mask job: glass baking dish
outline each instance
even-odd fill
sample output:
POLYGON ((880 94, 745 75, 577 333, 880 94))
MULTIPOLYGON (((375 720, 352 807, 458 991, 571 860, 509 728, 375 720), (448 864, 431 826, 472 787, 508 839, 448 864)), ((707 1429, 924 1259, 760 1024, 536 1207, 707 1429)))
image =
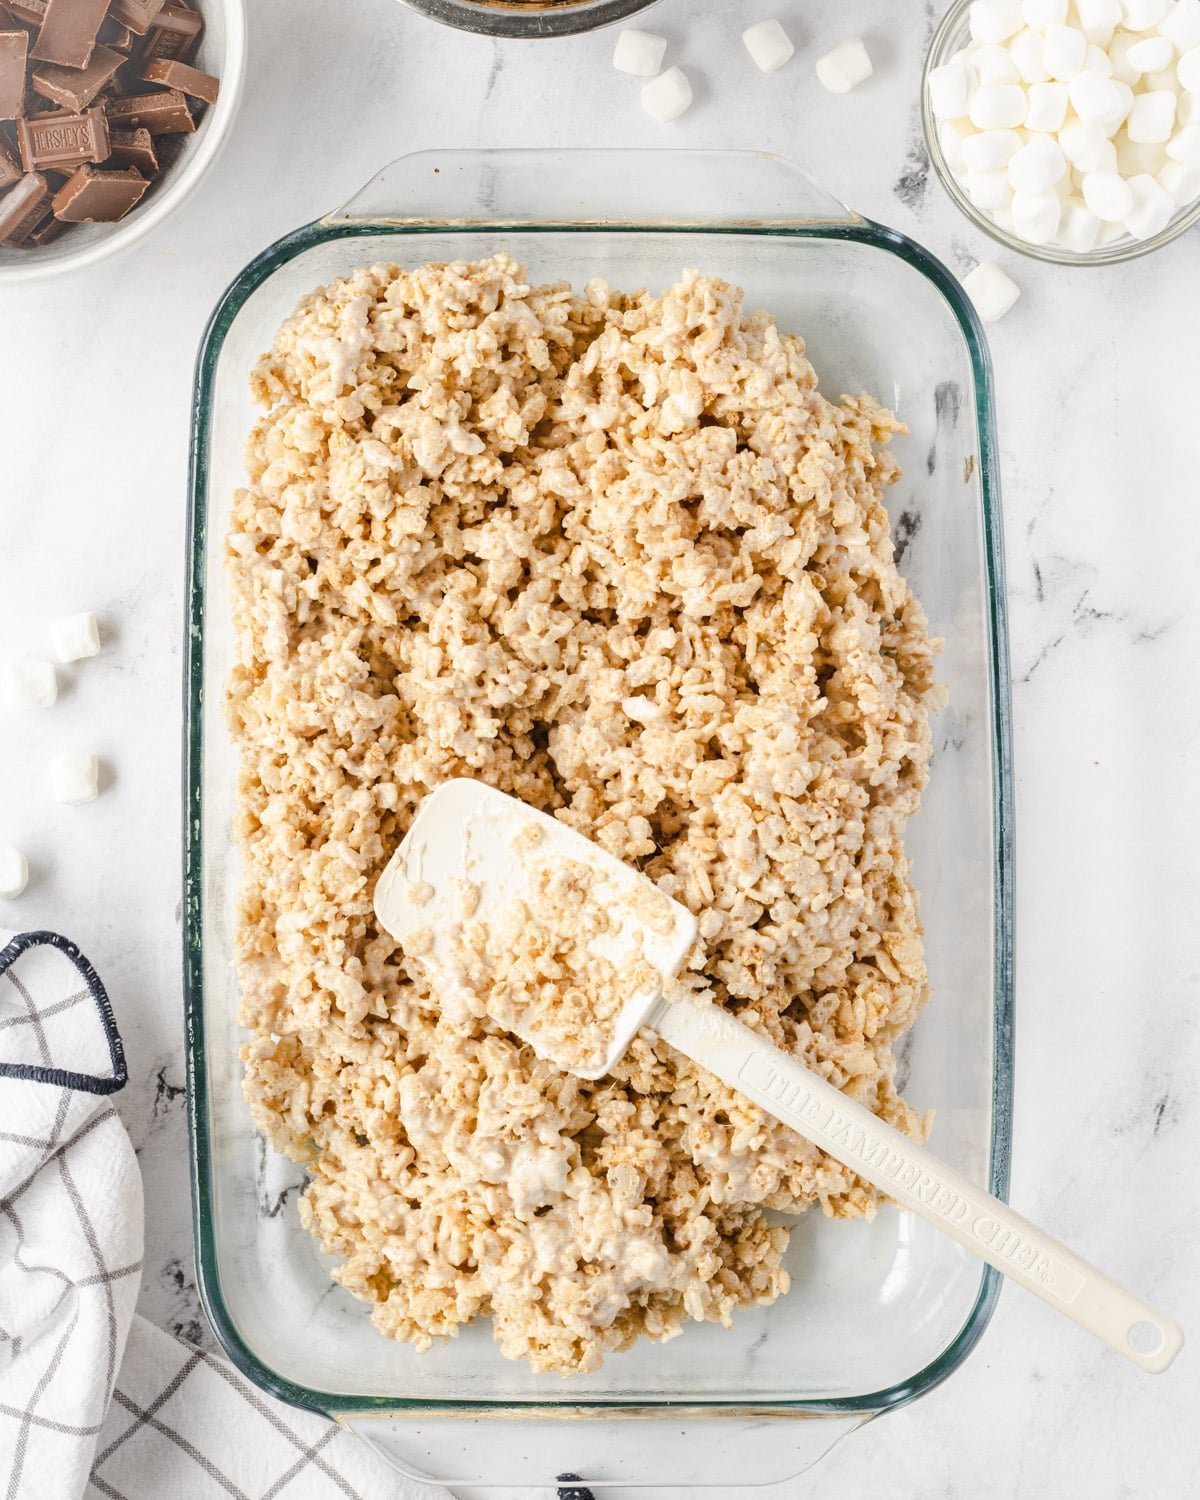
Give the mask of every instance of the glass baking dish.
POLYGON ((773 1307, 741 1311, 733 1331, 697 1324, 669 1344, 641 1344, 587 1377, 539 1376, 500 1357, 485 1321, 424 1356, 373 1331, 366 1308, 329 1280, 329 1266, 295 1215, 302 1173, 257 1138, 241 1093, 231 919, 239 862, 230 834, 235 766, 220 712, 233 646, 222 554, 226 520, 253 414, 246 387, 249 369, 303 293, 357 265, 380 259, 408 264, 509 252, 538 280, 607 278, 619 288, 665 287, 688 265, 734 280, 786 328, 802 333, 826 394, 872 390, 909 425, 894 445, 905 474, 888 499, 903 566, 945 645, 938 674, 950 687, 950 708, 936 720, 933 778, 908 839, 922 900, 933 999, 902 1051, 907 1098, 936 1112, 933 1146, 958 1169, 1003 1197, 1007 1187, 1011 1096, 1013 931, 1010 729, 999 488, 989 361, 980 325, 954 277, 917 244, 844 209, 780 159, 751 152, 422 152, 388 166, 346 207, 277 241, 242 272, 215 310, 198 359, 191 454, 190 607, 186 672, 185 987, 194 1218, 199 1285, 206 1310, 231 1359, 264 1390, 339 1418, 383 1447, 399 1468, 447 1483, 542 1484, 569 1470, 593 1484, 703 1486, 770 1483, 802 1471, 851 1427, 918 1397, 954 1371, 981 1337, 999 1293, 998 1274, 914 1217, 885 1205, 873 1223, 828 1223, 816 1210, 796 1222, 788 1262, 793 1289, 773 1307), (614 1418, 642 1423, 636 1435, 614 1442, 614 1418))

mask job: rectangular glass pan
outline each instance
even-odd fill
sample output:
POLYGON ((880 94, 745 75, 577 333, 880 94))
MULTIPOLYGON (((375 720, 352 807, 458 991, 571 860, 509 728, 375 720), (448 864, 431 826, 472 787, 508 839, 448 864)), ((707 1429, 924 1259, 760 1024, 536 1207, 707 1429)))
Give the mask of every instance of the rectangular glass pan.
MULTIPOLYGON (((957 1168, 1001 1196, 1006 1191, 1011 1098, 1012 924, 1009 714, 1000 518, 989 366, 981 329, 956 280, 922 248, 828 200, 786 162, 752 153, 549 152, 422 153, 389 166, 346 208, 279 241, 242 272, 215 312, 199 356, 193 429, 188 646, 185 978, 197 1264, 204 1305, 231 1356, 254 1381, 288 1400, 345 1417, 521 1416, 690 1413, 858 1418, 909 1401, 952 1372, 979 1339, 997 1296, 998 1275, 912 1215, 885 1206, 873 1223, 828 1223, 816 1210, 796 1222, 788 1262, 793 1289, 771 1308, 741 1311, 732 1331, 696 1324, 665 1346, 643 1342, 586 1377, 539 1376, 499 1355, 486 1320, 424 1356, 375 1333, 365 1307, 329 1281, 330 1266, 295 1215, 302 1174, 257 1139, 240 1091, 232 923, 239 860, 230 836, 235 767, 220 711, 233 645, 222 554, 231 494, 243 480, 242 451, 253 418, 246 376, 302 295, 361 264, 479 258, 501 249, 526 265, 533 281, 608 279, 617 287, 662 289, 690 266, 743 285, 749 309, 767 308, 785 329, 801 333, 826 395, 870 389, 910 427, 893 445, 905 475, 887 498, 904 569, 945 646, 938 675, 950 688, 950 708, 936 719, 933 778, 907 838, 921 899, 933 998, 905 1045, 906 1095, 917 1109, 935 1108, 934 1148, 957 1168)), ((689 1483, 722 1482, 709 1457, 689 1483)))

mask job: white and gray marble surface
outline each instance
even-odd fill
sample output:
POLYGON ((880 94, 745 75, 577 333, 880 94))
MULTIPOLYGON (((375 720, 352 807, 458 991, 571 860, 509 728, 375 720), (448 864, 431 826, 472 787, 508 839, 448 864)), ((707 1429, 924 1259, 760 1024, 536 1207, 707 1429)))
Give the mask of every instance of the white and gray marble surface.
MULTIPOLYGON (((85 606, 101 612, 108 646, 100 659, 66 671, 63 701, 51 715, 3 719, 0 731, 0 836, 27 849, 34 876, 21 902, 0 905, 3 926, 56 925, 76 938, 105 975, 124 1031, 133 1076, 121 1102, 147 1181, 147 1256, 141 1310, 177 1334, 207 1338, 194 1290, 188 1205, 180 980, 180 690, 187 443, 193 356, 207 316, 226 283, 267 242, 343 200, 384 161, 413 148, 484 145, 673 145, 763 147, 792 158, 847 203, 918 238, 959 272, 990 250, 930 177, 915 112, 920 61, 936 7, 854 0, 836 6, 663 0, 651 17, 695 82, 696 106, 675 126, 655 126, 638 111, 635 84, 610 70, 611 33, 554 43, 496 43, 443 30, 389 0, 252 0, 250 72, 244 105, 227 153, 193 199, 142 248, 88 273, 0 293, 0 652, 48 654, 47 618, 85 606), (47 754, 67 745, 97 749, 105 761, 105 794, 86 810, 55 807, 45 788, 47 754), (854 95, 834 99, 816 85, 811 62, 831 44, 854 32, 867 38, 877 76, 854 95), (739 29, 774 12, 790 26, 799 54, 780 74, 761 78, 740 51, 739 29)), ((1018 811, 1018 1017, 1013 1198, 1017 1205, 1175 1313, 1200 1339, 1200 1204, 1197 1194, 1200 950, 1195 849, 1200 827, 1200 614, 1194 587, 1200 547, 1200 481, 1192 452, 1200 425, 1200 234, 1149 259, 1114 269, 1070 272, 1003 255, 1024 295, 993 333, 1007 537, 1018 811)), ((1144 1377, 1015 1290, 1007 1291, 981 1347, 947 1385, 850 1440, 788 1493, 844 1500, 862 1495, 1183 1500, 1200 1492, 1197 1353, 1187 1349, 1166 1377, 1144 1377)))

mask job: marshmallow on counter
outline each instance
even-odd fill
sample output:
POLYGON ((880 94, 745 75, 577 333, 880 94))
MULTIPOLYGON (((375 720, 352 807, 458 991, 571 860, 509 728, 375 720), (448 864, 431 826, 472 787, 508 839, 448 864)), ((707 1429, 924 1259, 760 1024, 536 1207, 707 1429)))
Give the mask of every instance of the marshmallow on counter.
POLYGON ((24 854, 14 846, 0 843, 0 898, 13 900, 21 895, 25 889, 28 881, 28 865, 24 854))
POLYGON ((828 91, 838 94, 847 93, 872 76, 873 68, 864 44, 858 37, 843 42, 816 62, 816 72, 819 80, 828 91))
POLYGON ((658 121, 664 123, 674 120, 684 113, 692 102, 692 91, 688 78, 679 67, 672 67, 642 87, 641 101, 644 111, 658 121))
POLYGON ((51 773, 53 793, 56 801, 69 805, 83 804, 96 799, 99 789, 99 762, 96 755, 85 752, 67 752, 55 756, 51 763, 51 773))
POLYGON ((794 46, 781 23, 775 19, 768 19, 750 26, 742 32, 742 41, 752 59, 761 71, 770 72, 779 68, 791 58, 794 52, 794 46))
POLYGON ((619 32, 612 59, 613 68, 630 75, 652 78, 659 74, 667 45, 666 38, 644 31, 630 28, 619 32))
POLYGON ((4 670, 5 698, 11 706, 46 708, 52 706, 57 698, 57 673, 53 663, 37 659, 26 659, 8 663, 4 670))
POLYGON ((94 614, 86 612, 55 619, 51 625, 51 634, 56 654, 60 662, 68 663, 97 655, 101 648, 101 644, 97 619, 94 614))
POLYGON ((1005 315, 1012 307, 1020 296, 1020 289, 997 264, 983 261, 963 278, 962 284, 984 323, 995 322, 1005 315))

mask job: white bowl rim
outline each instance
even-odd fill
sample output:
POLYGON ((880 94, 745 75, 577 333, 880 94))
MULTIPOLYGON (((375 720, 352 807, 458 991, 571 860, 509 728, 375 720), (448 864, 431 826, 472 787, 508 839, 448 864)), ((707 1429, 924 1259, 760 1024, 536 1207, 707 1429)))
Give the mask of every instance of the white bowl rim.
POLYGON ((246 0, 208 0, 220 6, 225 22, 225 43, 218 99, 210 111, 202 140, 187 160, 179 163, 143 213, 87 247, 43 261, 33 254, 28 260, 0 266, 0 287, 52 277, 97 263, 132 246, 153 231, 196 188, 228 139, 243 87, 246 63, 246 0))

